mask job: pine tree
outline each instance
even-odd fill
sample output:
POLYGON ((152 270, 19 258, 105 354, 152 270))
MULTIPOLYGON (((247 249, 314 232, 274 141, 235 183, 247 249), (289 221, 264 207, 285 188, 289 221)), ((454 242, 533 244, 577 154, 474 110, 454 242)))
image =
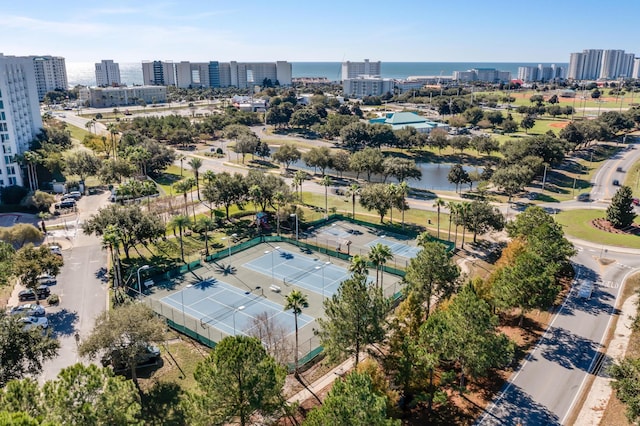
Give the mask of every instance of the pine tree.
POLYGON ((616 228, 624 228, 632 224, 636 215, 633 210, 632 199, 632 191, 630 187, 626 186, 621 186, 614 196, 610 205, 607 209, 607 220, 616 228))

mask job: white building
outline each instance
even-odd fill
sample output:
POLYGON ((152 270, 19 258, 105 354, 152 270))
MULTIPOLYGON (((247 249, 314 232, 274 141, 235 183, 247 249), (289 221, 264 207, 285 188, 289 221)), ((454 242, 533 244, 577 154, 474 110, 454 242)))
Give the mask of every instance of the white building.
POLYGON ((173 61, 142 61, 143 81, 143 85, 156 85, 161 86, 176 85, 175 69, 173 61))
POLYGON ((362 98, 366 96, 379 96, 388 92, 393 93, 394 87, 394 80, 377 76, 361 75, 356 78, 348 78, 343 80, 343 95, 346 97, 362 98))
POLYGON ((35 74, 36 85, 39 100, 42 100, 47 92, 58 90, 68 90, 68 82, 65 62, 65 58, 61 57, 45 56, 30 56, 35 74))
POLYGON ((511 80, 511 73, 507 71, 500 71, 493 68, 477 68, 465 71, 454 71, 453 80, 466 82, 475 81, 479 81, 493 83, 507 82, 511 80))
POLYGON ((119 107, 131 105, 137 105, 142 100, 147 104, 166 103, 166 86, 153 86, 136 86, 128 87, 124 86, 116 87, 97 87, 81 88, 79 92, 79 102, 84 105, 96 108, 115 107, 119 107))
POLYGON ((12 185, 25 185, 20 167, 15 160, 16 156, 29 150, 30 144, 42 129, 42 124, 36 80, 33 57, 23 57, 5 56, 0 53, 0 143, 2 147, 2 155, 0 159, 0 187, 12 185))
POLYGON ((371 62, 367 59, 365 59, 364 62, 355 62, 347 61, 342 63, 342 79, 343 83, 346 79, 353 79, 358 77, 362 75, 375 76, 381 75, 381 61, 371 62))
POLYGON ((634 58, 632 73, 631 78, 635 78, 636 79, 640 78, 640 58, 634 58))
POLYGON ((615 79, 622 77, 630 77, 633 72, 635 54, 631 53, 627 53, 623 50, 586 49, 581 53, 571 53, 570 57, 569 70, 566 76, 571 79, 578 80, 615 79))
POLYGON ((121 84, 121 80, 120 73, 119 64, 114 62, 113 60, 103 60, 99 63, 95 63, 95 67, 96 85, 101 87, 106 86, 116 86, 121 84))

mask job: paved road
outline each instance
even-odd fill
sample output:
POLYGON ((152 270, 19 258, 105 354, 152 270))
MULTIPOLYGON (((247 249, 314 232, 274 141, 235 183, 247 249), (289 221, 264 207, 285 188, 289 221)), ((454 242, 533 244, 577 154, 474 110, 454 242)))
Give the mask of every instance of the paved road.
POLYGON ((607 329, 615 310, 616 301, 619 296, 622 282, 629 273, 640 266, 640 258, 635 254, 622 253, 591 246, 576 245, 579 251, 573 259, 578 273, 576 277, 599 283, 595 286, 591 299, 580 298, 575 285, 539 343, 497 398, 487 409, 478 422, 479 425, 492 425, 515 424, 519 421, 524 425, 564 424, 572 409, 587 377, 594 368, 597 352, 601 347, 607 329), (601 255, 614 262, 606 266, 599 261, 601 255))
POLYGON ((101 247, 101 241, 98 237, 85 235, 77 227, 101 206, 106 203, 107 194, 84 196, 78 203, 79 216, 64 219, 68 229, 63 251, 64 265, 57 279, 57 285, 51 290, 60 296, 60 302, 58 306, 46 309, 53 334, 62 344, 57 357, 45 363, 40 378, 41 382, 55 378, 61 369, 81 361, 77 354, 77 346, 73 333, 78 332, 81 337, 87 336, 93 327, 95 318, 105 310, 107 299, 106 266, 106 254, 101 247))

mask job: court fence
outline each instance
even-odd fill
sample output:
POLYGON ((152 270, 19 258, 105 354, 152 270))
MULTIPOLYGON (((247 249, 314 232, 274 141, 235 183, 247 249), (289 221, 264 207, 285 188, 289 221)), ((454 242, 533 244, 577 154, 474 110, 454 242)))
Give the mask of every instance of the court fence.
MULTIPOLYGON (((153 280, 157 283, 170 280, 201 267, 203 263, 213 262, 254 247, 263 243, 287 243, 349 262, 354 255, 331 249, 327 246, 313 244, 308 240, 302 241, 284 236, 277 236, 263 235, 220 250, 193 262, 153 275, 153 280)), ((188 316, 182 311, 174 308, 158 300, 147 297, 143 300, 150 308, 165 318, 169 326, 179 332, 211 348, 215 347, 216 343, 224 338, 226 334, 214 327, 188 316)), ((322 356, 323 351, 318 334, 314 333, 312 337, 299 344, 299 350, 307 353, 299 358, 299 364, 301 369, 307 368, 307 364, 311 365, 317 358, 322 356)), ((325 224, 341 220, 396 233, 403 233, 408 236, 417 235, 417 231, 410 229, 403 230, 356 220, 339 214, 332 215, 326 220, 315 221, 307 224, 307 229, 321 224, 325 224)), ((393 307, 397 304, 402 296, 402 283, 397 283, 389 288, 393 307)), ((383 265, 382 270, 392 275, 404 278, 406 271, 400 268, 387 265, 383 265)), ((444 244, 454 246, 451 242, 439 240, 444 244)), ((374 264, 368 263, 369 267, 374 268, 374 264)), ((289 364, 289 369, 293 370, 293 365, 289 364)))

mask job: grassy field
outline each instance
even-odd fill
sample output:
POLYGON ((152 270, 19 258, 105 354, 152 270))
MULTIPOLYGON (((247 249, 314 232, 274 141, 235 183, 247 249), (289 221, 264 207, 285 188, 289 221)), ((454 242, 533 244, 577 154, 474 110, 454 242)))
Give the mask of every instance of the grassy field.
POLYGON ((161 189, 166 194, 173 194, 175 193, 172 186, 174 183, 188 177, 193 177, 194 175, 188 166, 182 168, 176 165, 171 165, 162 173, 160 175, 155 181, 161 189))
POLYGON ((84 129, 82 129, 78 127, 67 123, 66 125, 66 129, 70 131, 71 135, 71 138, 81 142, 84 140, 85 136, 90 135, 91 133, 84 129))
MULTIPOLYGON (((565 98, 558 96, 559 104, 563 106, 568 105, 574 106, 577 111, 583 108, 601 108, 605 109, 618 108, 627 109, 640 101, 640 94, 627 92, 624 96, 617 97, 609 94, 610 88, 600 88, 601 96, 599 99, 593 99, 590 92, 586 91, 586 98, 583 98, 583 92, 578 90, 574 98, 565 98)), ((516 99, 510 104, 514 107, 523 105, 528 106, 534 105, 529 99, 534 95, 542 95, 547 99, 553 95, 556 91, 540 92, 532 90, 526 90, 524 91, 513 91, 477 92, 476 95, 498 96, 500 98, 508 95, 516 99)))
MULTIPOLYGON (((606 217, 606 212, 603 210, 573 210, 561 212, 555 215, 556 221, 562 225, 565 233, 570 236, 589 241, 596 242, 599 244, 623 247, 636 248, 640 248, 640 237, 632 235, 615 234, 597 229, 590 224, 593 219, 606 217)), ((636 217, 635 223, 640 223, 640 218, 636 217)))

